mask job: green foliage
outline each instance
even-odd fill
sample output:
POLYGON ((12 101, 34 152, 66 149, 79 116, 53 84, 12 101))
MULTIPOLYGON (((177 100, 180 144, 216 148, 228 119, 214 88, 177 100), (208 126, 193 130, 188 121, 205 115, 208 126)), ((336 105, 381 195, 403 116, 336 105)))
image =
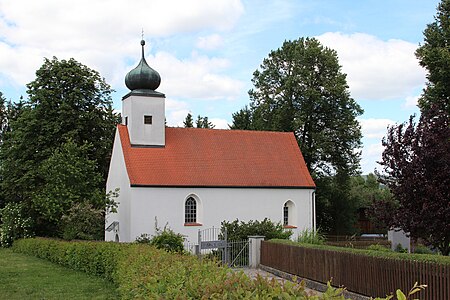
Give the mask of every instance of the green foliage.
POLYGON ((136 242, 140 244, 146 244, 151 245, 159 249, 166 250, 164 251, 175 253, 184 253, 184 248, 183 244, 184 240, 183 236, 180 234, 175 232, 166 226, 165 226, 163 230, 156 228, 156 235, 154 236, 145 233, 141 234, 137 239, 136 237, 136 242))
POLYGON ((61 223, 62 238, 66 240, 71 240, 75 239, 84 240, 104 240, 104 210, 94 208, 91 204, 84 202, 81 203, 76 203, 62 216, 61 223))
POLYGON ((427 69, 428 72, 427 77, 428 81, 423 93, 419 100, 419 106, 422 112, 434 105, 445 111, 450 115, 450 46, 450 0, 442 0, 438 6, 434 23, 428 24, 424 32, 424 43, 415 52, 421 66, 427 69))
POLYGON ((233 114, 231 129, 243 129, 294 132, 308 168, 313 177, 317 187, 316 200, 317 222, 324 231, 339 234, 350 234, 355 232, 356 205, 349 194, 349 184, 350 176, 357 174, 360 159, 361 135, 360 126, 356 118, 364 111, 350 96, 345 74, 341 70, 336 51, 323 46, 314 38, 301 38, 293 41, 285 41, 281 48, 270 52, 268 57, 264 59, 259 69, 253 73, 254 88, 249 91, 250 105, 233 114))
POLYGON ((297 242, 301 243, 314 244, 318 244, 320 245, 325 243, 325 236, 321 233, 320 229, 319 229, 315 231, 312 229, 303 229, 297 238, 297 242))
MULTIPOLYGON (((350 196, 357 209, 365 214, 374 226, 375 228, 375 232, 387 233, 390 225, 385 223, 386 218, 383 214, 382 208, 386 207, 388 205, 395 206, 396 204, 392 194, 389 189, 379 183, 377 177, 372 173, 370 173, 366 176, 352 176, 350 184, 350 196)), ((372 232, 364 232, 368 234, 372 232)))
POLYGON ((186 128, 190 128, 194 127, 192 115, 193 114, 189 113, 188 114, 183 122, 184 127, 186 128))
POLYGON ((117 285, 122 299, 269 299, 344 299, 341 289, 334 289, 329 285, 328 290, 320 296, 309 296, 304 289, 304 283, 299 284, 288 282, 282 284, 275 280, 266 279, 258 276, 254 281, 241 272, 237 273, 226 267, 219 267, 214 261, 200 261, 194 256, 169 253, 148 245, 136 244, 124 244, 101 242, 67 242, 40 238, 20 240, 16 241, 13 246, 13 251, 36 256, 64 266, 108 279, 117 285))
MULTIPOLYGON (((52 182, 48 176, 53 172, 60 173, 61 167, 50 165, 49 158, 63 152, 64 144, 70 141, 81 148, 85 145, 90 145, 86 152, 87 160, 93 162, 96 172, 100 174, 100 181, 87 175, 77 174, 78 184, 83 185, 83 176, 87 177, 89 187, 87 193, 92 193, 91 184, 96 184, 98 194, 102 193, 108 169, 115 126, 120 118, 113 112, 110 86, 101 77, 99 73, 79 63, 73 59, 67 60, 54 59, 45 59, 44 63, 36 72, 36 78, 27 85, 28 99, 22 103, 8 123, 8 129, 4 135, 0 150, 0 186, 3 199, 7 202, 20 202, 25 205, 28 215, 35 220, 37 234, 48 234, 55 231, 54 222, 71 200, 69 194, 69 202, 64 194, 68 184, 67 179, 62 176, 52 182), (48 191, 52 193, 51 198, 44 194, 48 191), (44 200, 49 200, 51 205, 47 206, 44 200), (63 203, 55 203, 62 199, 63 203), (58 186, 60 180, 62 185, 58 186)), ((76 164, 70 174, 84 171, 82 164, 76 164)), ((83 200, 94 201, 92 198, 83 200)))
POLYGON ((337 173, 351 173, 358 168, 359 158, 359 153, 354 150, 360 147, 361 132, 356 117, 362 114, 362 109, 350 96, 346 80, 346 75, 341 72, 336 51, 322 46, 316 38, 301 38, 293 41, 285 41, 282 47, 269 53, 268 58, 264 59, 259 69, 254 72, 252 81, 255 87, 249 91, 250 101, 250 109, 245 108, 233 116, 237 118, 231 127, 235 129, 245 129, 286 131, 295 133, 304 158, 309 170, 319 175, 337 173), (250 121, 252 126, 247 126, 250 121))
POLYGON ((371 245, 366 248, 367 250, 378 251, 391 252, 391 249, 386 247, 382 245, 376 244, 372 244, 374 245, 371 245))
POLYGON ((150 244, 154 246, 158 249, 162 249, 168 251, 168 252, 183 253, 184 251, 183 240, 184 242, 183 236, 180 234, 175 232, 169 228, 164 228, 164 230, 159 232, 151 239, 150 244))
POLYGON ((28 238, 34 235, 32 228, 33 228, 33 222, 24 212, 24 207, 22 204, 14 203, 9 203, 2 209, 0 209, 0 246, 5 247, 11 246, 13 241, 20 238, 28 238))
POLYGON ((216 126, 208 120, 208 117, 201 117, 199 114, 196 121, 196 128, 208 128, 212 129, 216 126))
POLYGON ((106 300, 119 299, 119 296, 113 283, 99 277, 91 276, 79 271, 71 270, 62 266, 34 257, 18 253, 14 253, 11 249, 0 249, 0 291, 0 298, 10 300, 33 299, 87 299, 106 300))
MULTIPOLYGON (((33 201, 34 207, 47 222, 56 222, 60 220, 63 214, 69 210, 72 206, 86 201, 96 208, 104 209, 104 197, 98 187, 102 180, 100 175, 96 170, 96 163, 88 158, 89 145, 78 146, 71 139, 55 150, 51 156, 40 165, 39 172, 42 178, 43 182, 41 186, 33 195, 33 201)), ((77 209, 81 209, 78 205, 77 209)))
POLYGON ((221 226, 221 233, 223 234, 227 231, 227 239, 233 241, 244 240, 248 239, 248 236, 254 236, 256 235, 263 236, 267 239, 289 239, 292 234, 292 230, 286 230, 279 222, 275 223, 270 220, 266 218, 262 221, 255 221, 251 220, 247 222, 241 221, 237 219, 231 222, 227 221, 222 221, 221 226))
MULTIPOLYGON (((406 296, 400 289, 398 289, 396 290, 396 294, 397 300, 407 300, 412 299, 411 297, 415 294, 423 290, 428 286, 426 285, 418 285, 418 281, 417 283, 416 281, 414 285, 408 293, 406 296)), ((378 297, 373 300, 389 300, 394 298, 394 295, 390 295, 385 298, 380 298, 378 297)), ((418 298, 413 298, 416 299, 418 298)))
POLYGON ((414 253, 417 254, 434 254, 434 252, 429 248, 421 244, 419 244, 414 247, 414 253))
POLYGON ((408 249, 404 248, 403 247, 400 243, 398 244, 397 244, 394 250, 395 252, 404 253, 408 253, 408 249))

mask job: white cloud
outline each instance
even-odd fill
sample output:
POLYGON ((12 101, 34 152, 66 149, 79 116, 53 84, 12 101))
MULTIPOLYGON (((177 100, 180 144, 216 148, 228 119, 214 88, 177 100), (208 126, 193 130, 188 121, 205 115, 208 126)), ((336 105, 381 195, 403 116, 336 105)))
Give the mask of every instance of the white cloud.
POLYGON ((373 173, 375 169, 380 170, 382 170, 381 169, 380 165, 376 162, 381 161, 383 150, 384 152, 384 148, 380 142, 377 143, 365 145, 362 151, 361 165, 362 173, 364 174, 373 173))
POLYGON ((420 96, 408 96, 407 98, 406 96, 405 102, 403 106, 405 108, 413 108, 417 106, 418 104, 418 98, 419 100, 420 96))
POLYGON ((240 95, 244 87, 244 83, 225 75, 221 75, 220 71, 228 67, 228 61, 224 59, 213 58, 209 58, 205 56, 200 56, 194 53, 189 59, 181 60, 169 53, 165 52, 158 52, 155 57, 149 57, 148 62, 161 74, 161 86, 157 89, 171 96, 191 100, 202 99, 208 100, 227 99, 234 99, 240 95))
POLYGON ((368 119, 359 119, 360 125, 361 123, 362 133, 365 138, 373 138, 380 139, 386 135, 388 126, 391 125, 395 124, 395 121, 388 119, 380 119, 370 118, 368 119))
POLYGON ((229 129, 228 122, 227 120, 218 118, 212 118, 208 120, 215 125, 215 129, 229 129))
POLYGON ((197 41, 196 46, 201 49, 209 50, 213 50, 218 48, 223 45, 223 40, 221 36, 217 34, 213 34, 208 36, 203 37, 199 37, 197 41))
POLYGON ((419 65, 414 53, 418 45, 401 40, 393 39, 386 41, 381 40, 374 36, 362 33, 348 34, 344 34, 337 32, 328 32, 317 37, 324 45, 336 50, 339 57, 339 61, 342 66, 343 72, 347 74, 347 79, 352 96, 357 99, 381 99, 404 98, 410 95, 411 91, 423 85, 425 81, 425 72, 419 65))
POLYGON ((1 0, 0 5, 0 76, 13 80, 13 84, 25 84, 33 79, 35 70, 42 64, 43 57, 75 58, 79 61, 99 71, 111 83, 119 80, 115 77, 126 67, 123 62, 128 58, 135 58, 142 27, 147 39, 169 36, 178 33, 186 33, 204 30, 230 30, 245 11, 240 0, 218 0, 214 1, 204 0, 176 1, 138 0, 131 2, 123 0, 90 0, 68 1, 47 0, 37 1, 15 0, 1 0))

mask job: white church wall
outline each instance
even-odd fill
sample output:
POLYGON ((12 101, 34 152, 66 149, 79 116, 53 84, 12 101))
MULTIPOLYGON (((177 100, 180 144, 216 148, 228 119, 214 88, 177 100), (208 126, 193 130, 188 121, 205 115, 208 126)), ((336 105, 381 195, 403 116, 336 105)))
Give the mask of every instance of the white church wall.
POLYGON ((132 95, 122 101, 123 111, 123 121, 127 116, 128 127, 130 139, 132 145, 146 145, 161 146, 165 145, 165 98, 161 97, 137 96, 132 95), (152 116, 152 125, 144 124, 144 115, 152 116))
POLYGON ((132 200, 130 204, 130 235, 128 240, 121 239, 121 241, 134 241, 141 233, 155 234, 155 218, 161 230, 166 224, 176 232, 185 235, 187 240, 193 243, 197 241, 198 230, 214 227, 219 227, 222 220, 232 221, 238 219, 243 221, 256 220, 262 220, 266 217, 275 222, 283 222, 283 206, 286 201, 290 200, 295 204, 296 212, 292 213, 298 217, 294 224, 298 228, 293 228, 295 239, 301 230, 312 227, 312 189, 276 189, 264 188, 260 189, 254 188, 154 188, 134 187, 131 191, 132 200), (200 199, 199 216, 198 221, 203 226, 184 226, 184 209, 185 201, 191 194, 200 199))
POLYGON ((126 169, 123 153, 118 130, 116 130, 113 149, 111 159, 108 176, 106 187, 106 192, 113 191, 117 188, 119 188, 119 197, 114 200, 119 203, 118 208, 118 213, 113 213, 106 216, 106 226, 109 226, 112 222, 117 221, 119 222, 119 232, 110 231, 110 232, 105 231, 105 241, 115 241, 118 233, 119 241, 126 241, 130 240, 130 226, 125 225, 130 223, 129 201, 130 197, 130 184, 126 169))

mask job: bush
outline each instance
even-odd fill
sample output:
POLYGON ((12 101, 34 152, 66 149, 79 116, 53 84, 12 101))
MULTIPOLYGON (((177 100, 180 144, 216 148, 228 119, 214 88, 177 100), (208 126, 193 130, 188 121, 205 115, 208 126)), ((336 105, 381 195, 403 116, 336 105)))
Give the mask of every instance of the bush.
POLYGON ((275 223, 270 220, 266 218, 262 221, 255 221, 251 220, 246 223, 237 219, 232 222, 223 221, 221 224, 221 232, 223 236, 226 229, 227 235, 227 239, 235 241, 240 240, 244 240, 248 239, 248 236, 252 236, 257 235, 264 236, 266 240, 273 239, 289 239, 292 234, 292 230, 286 230, 279 222, 275 223))
POLYGON ((154 246, 158 249, 166 250, 167 252, 182 253, 184 252, 184 248, 183 243, 184 239, 182 235, 175 232, 169 228, 165 227, 162 231, 157 228, 157 232, 155 236, 151 236, 145 233, 136 238, 136 242, 140 244, 148 244, 154 246))
POLYGON ((395 252, 404 253, 408 253, 408 249, 404 248, 403 247, 400 243, 398 244, 397 244, 394 250, 395 252))
POLYGON ((13 241, 20 238, 27 238, 33 236, 33 222, 31 218, 26 216, 24 209, 22 204, 18 203, 9 203, 2 209, 0 209, 0 218, 1 222, 0 233, 0 246, 4 247, 8 247, 12 245, 13 241))
POLYGON ((104 210, 100 209, 96 209, 89 203, 84 202, 74 204, 62 218, 61 226, 63 239, 68 240, 78 239, 83 240, 104 240, 104 210))
POLYGON ((391 249, 379 244, 374 244, 369 246, 368 245, 367 250, 380 251, 386 252, 390 252, 392 251, 391 249))
POLYGON ((421 244, 417 244, 419 245, 416 245, 414 249, 414 253, 419 254, 435 254, 432 250, 425 246, 421 244))
POLYGON ((301 243, 314 244, 318 244, 320 245, 325 243, 325 236, 321 233, 319 229, 315 231, 311 229, 304 229, 299 235, 297 239, 297 242, 301 243))
POLYGON ((39 257, 70 268, 83 271, 89 274, 101 276, 113 282, 117 285, 123 299, 268 299, 345 299, 342 295, 342 289, 334 289, 330 286, 326 292, 319 298, 313 298, 304 291, 304 283, 300 284, 289 282, 282 284, 275 280, 269 280, 259 276, 256 280, 252 280, 241 272, 237 273, 226 267, 221 267, 210 261, 200 261, 194 256, 166 252, 149 245, 136 244, 123 244, 108 242, 71 242, 39 238, 16 241, 13 246, 14 251, 39 257))

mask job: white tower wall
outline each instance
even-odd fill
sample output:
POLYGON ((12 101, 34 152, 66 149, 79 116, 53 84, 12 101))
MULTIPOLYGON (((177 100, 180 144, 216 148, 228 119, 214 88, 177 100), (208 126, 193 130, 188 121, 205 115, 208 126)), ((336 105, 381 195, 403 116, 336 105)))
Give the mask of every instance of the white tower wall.
POLYGON ((122 124, 127 125, 131 144, 135 146, 165 146, 165 98, 145 95, 130 95, 122 100, 122 124), (144 124, 144 116, 151 116, 151 124, 144 124))

